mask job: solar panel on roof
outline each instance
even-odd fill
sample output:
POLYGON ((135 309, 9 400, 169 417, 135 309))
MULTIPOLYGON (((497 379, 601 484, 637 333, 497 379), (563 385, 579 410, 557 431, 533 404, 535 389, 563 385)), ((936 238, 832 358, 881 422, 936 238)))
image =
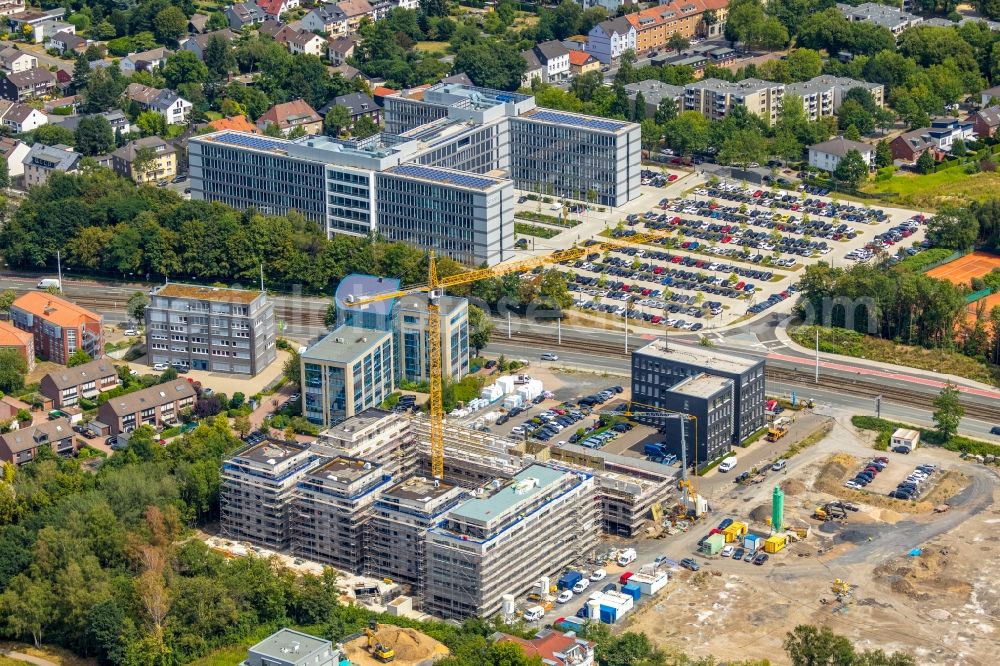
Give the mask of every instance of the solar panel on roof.
POLYGON ((227 132, 215 137, 216 141, 253 149, 266 150, 272 150, 278 148, 283 148, 289 142, 246 134, 241 134, 233 132, 227 132))
POLYGON ((497 181, 479 176, 460 173, 454 173, 419 165, 401 165, 393 168, 392 173, 420 178, 444 183, 453 184, 476 189, 484 189, 495 185, 497 181))
POLYGON ((618 122, 595 118, 570 115, 547 110, 543 110, 535 113, 530 116, 532 119, 590 129, 610 131, 616 131, 625 127, 625 123, 618 122))

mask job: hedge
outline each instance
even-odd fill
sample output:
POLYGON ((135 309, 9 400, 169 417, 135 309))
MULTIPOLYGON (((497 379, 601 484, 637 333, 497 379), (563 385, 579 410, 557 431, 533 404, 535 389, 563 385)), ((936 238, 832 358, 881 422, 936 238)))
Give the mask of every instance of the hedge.
POLYGON ((939 435, 935 430, 887 420, 869 416, 857 416, 852 417, 852 424, 859 429, 875 431, 879 433, 875 443, 875 448, 881 450, 887 450, 893 432, 899 428, 917 430, 921 436, 921 443, 934 446, 940 446, 946 450, 973 455, 989 455, 1000 456, 1000 445, 955 435, 941 445, 939 435))

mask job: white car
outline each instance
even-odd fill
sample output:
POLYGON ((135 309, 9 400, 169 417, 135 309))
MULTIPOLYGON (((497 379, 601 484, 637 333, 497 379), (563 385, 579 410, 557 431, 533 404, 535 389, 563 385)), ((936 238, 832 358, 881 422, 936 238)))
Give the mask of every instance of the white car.
POLYGON ((573 598, 574 594, 571 590, 563 590, 556 599, 557 603, 562 604, 569 602, 573 598))
POLYGON ((543 353, 540 358, 544 361, 557 361, 558 357, 556 354, 548 352, 549 353, 543 353))
POLYGON ((733 553, 735 549, 732 545, 725 546, 721 552, 721 557, 726 558, 731 558, 733 553))
POLYGON ((603 569, 598 569, 591 573, 589 579, 595 582, 603 580, 607 577, 607 572, 603 569))
POLYGON ((162 372, 167 370, 169 366, 165 363, 157 363, 152 366, 153 370, 157 372, 162 372))
POLYGON ((124 331, 124 335, 128 337, 135 337, 139 335, 138 331, 134 329, 128 329, 124 331))
POLYGON ((572 590, 575 593, 579 594, 585 591, 590 585, 590 580, 586 578, 579 580, 573 587, 572 590))

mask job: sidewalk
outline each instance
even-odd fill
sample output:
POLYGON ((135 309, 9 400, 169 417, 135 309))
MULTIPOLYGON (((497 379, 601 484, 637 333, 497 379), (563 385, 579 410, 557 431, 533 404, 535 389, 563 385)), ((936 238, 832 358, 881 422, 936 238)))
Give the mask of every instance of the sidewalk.
MULTIPOLYGON (((962 377, 926 370, 896 365, 889 363, 824 352, 820 352, 819 357, 823 360, 852 363, 859 366, 922 377, 942 381, 950 381, 957 385, 992 393, 1000 400, 1000 392, 996 387, 962 377)), ((816 357, 816 351, 802 346, 793 341, 786 331, 792 317, 788 317, 782 320, 775 328, 775 335, 780 342, 790 349, 807 356, 811 359, 816 357)))

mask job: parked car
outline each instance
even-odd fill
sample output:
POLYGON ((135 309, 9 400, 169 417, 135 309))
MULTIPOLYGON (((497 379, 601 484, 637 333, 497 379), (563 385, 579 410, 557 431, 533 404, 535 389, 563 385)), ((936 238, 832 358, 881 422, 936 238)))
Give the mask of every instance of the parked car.
POLYGON ((153 370, 157 372, 163 372, 167 370, 169 366, 165 363, 157 363, 152 366, 153 370))
POLYGON ((686 568, 692 571, 700 571, 700 566, 694 559, 690 558, 684 558, 679 563, 682 567, 686 568))
POLYGON ((591 573, 589 577, 591 581, 599 581, 605 579, 607 576, 607 572, 603 569, 598 569, 591 573))
POLYGON ((557 598, 557 603, 562 604, 569 602, 573 598, 574 594, 571 590, 563 590, 557 598))

